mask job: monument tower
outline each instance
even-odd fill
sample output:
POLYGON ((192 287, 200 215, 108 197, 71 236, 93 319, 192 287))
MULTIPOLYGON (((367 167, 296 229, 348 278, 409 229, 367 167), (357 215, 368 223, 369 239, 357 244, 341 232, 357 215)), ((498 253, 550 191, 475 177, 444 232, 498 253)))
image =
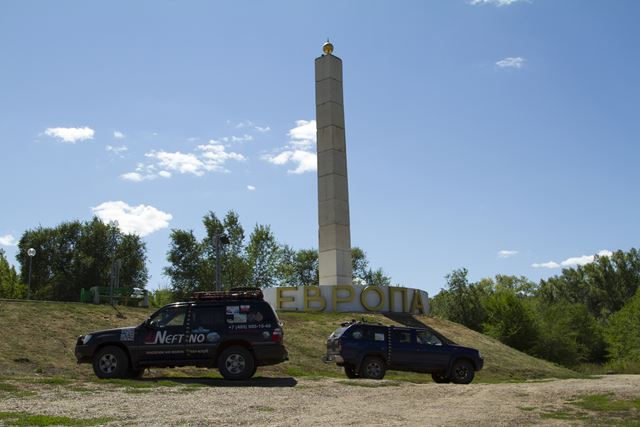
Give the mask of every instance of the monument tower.
POLYGON ((318 210, 319 230, 319 285, 352 285, 352 269, 346 151, 343 99, 342 64, 341 59, 333 55, 333 46, 328 40, 323 46, 324 54, 315 60, 316 113, 317 133, 318 210))

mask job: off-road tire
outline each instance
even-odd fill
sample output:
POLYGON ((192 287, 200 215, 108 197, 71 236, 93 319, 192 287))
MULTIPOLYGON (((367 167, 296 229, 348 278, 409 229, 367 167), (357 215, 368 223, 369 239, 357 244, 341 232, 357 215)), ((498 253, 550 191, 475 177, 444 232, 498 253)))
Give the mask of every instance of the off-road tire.
POLYGON ((364 359, 361 365, 360 370, 360 377, 363 378, 374 379, 379 380, 384 378, 386 370, 385 362, 381 358, 374 356, 369 356, 364 359))
POLYGON ((472 382, 474 378, 475 372, 473 365, 469 361, 464 359, 461 359, 454 362, 450 373, 451 381, 456 384, 468 384, 472 382))
POLYGON ((127 355, 124 350, 115 346, 108 346, 101 349, 94 355, 92 363, 94 372, 97 377, 101 379, 120 378, 127 378, 129 371, 129 360, 127 355))
POLYGON ((350 365, 345 365, 344 368, 345 375, 350 379, 354 379, 359 377, 358 373, 354 366, 350 365))
POLYGON ((239 346, 233 346, 224 350, 220 355, 218 359, 218 369, 223 377, 228 380, 245 380, 251 378, 255 372, 255 361, 253 355, 246 348, 239 346))
POLYGON ((439 372, 437 373, 432 373, 431 375, 434 382, 439 384, 450 383, 451 381, 450 377, 446 375, 446 373, 439 372))

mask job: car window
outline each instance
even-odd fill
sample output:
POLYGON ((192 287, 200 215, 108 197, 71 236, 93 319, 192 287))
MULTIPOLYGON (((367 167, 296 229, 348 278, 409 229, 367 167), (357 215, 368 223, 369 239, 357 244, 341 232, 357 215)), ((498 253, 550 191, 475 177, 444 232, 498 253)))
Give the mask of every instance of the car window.
POLYGON ((362 329, 363 328, 354 328, 351 333, 351 337, 356 340, 361 340, 363 339, 365 334, 364 333, 362 329))
POLYGON ((347 329, 347 327, 341 327, 337 329, 330 335, 330 338, 339 338, 347 329))
POLYGON ((430 332, 425 330, 426 331, 417 331, 416 339, 419 344, 428 345, 442 345, 442 341, 440 339, 430 332))
POLYGON ((225 325, 225 313, 223 307, 210 306, 208 307, 193 307, 191 313, 190 325, 192 329, 204 328, 208 330, 219 329, 225 325))
POLYGON ((411 337, 411 331, 395 330, 393 332, 393 340, 395 343, 399 343, 401 344, 406 343, 410 343, 412 342, 411 337))
POLYGON ((170 307, 162 310, 152 317, 150 322, 154 327, 159 328, 163 328, 173 326, 183 326, 185 321, 186 313, 186 307, 170 307))

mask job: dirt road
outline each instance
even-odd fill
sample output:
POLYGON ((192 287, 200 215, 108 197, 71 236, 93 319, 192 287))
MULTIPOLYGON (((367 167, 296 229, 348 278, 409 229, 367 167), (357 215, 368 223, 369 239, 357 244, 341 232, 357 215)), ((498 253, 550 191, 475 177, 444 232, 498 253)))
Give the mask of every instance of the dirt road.
MULTIPOLYGON (((208 379, 184 379, 177 383, 145 381, 138 385, 93 383, 46 384, 11 381, 28 395, 0 395, 0 412, 57 415, 62 415, 77 419, 108 417, 111 425, 271 425, 296 426, 319 425, 409 425, 421 426, 498 425, 552 425, 581 424, 593 419, 606 420, 601 413, 581 409, 570 402, 582 396, 607 393, 616 399, 640 399, 640 376, 620 375, 589 379, 558 380, 526 383, 453 385, 419 384, 385 381, 324 379, 263 378, 232 386, 222 380, 208 379)), ((640 409, 629 409, 623 419, 640 421, 640 409)))

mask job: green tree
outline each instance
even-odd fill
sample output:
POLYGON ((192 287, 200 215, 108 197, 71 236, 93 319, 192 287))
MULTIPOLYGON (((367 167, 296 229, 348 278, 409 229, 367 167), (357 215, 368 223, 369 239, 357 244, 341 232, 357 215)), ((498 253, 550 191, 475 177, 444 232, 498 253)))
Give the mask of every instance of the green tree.
POLYGON ((312 249, 303 249, 297 251, 287 245, 280 247, 280 252, 278 270, 278 276, 280 284, 287 286, 299 286, 318 285, 319 281, 318 272, 318 254, 316 250, 312 249))
POLYGON ((486 297, 483 302, 486 319, 483 325, 485 333, 516 349, 527 352, 533 348, 538 338, 538 332, 537 325, 534 313, 522 298, 518 297, 513 289, 505 288, 498 288, 497 290, 486 297))
POLYGON ((450 274, 446 276, 447 282, 447 289, 443 289, 431 300, 431 309, 433 314, 443 317, 447 319, 464 325, 474 330, 481 331, 486 315, 482 302, 482 298, 486 297, 484 287, 477 285, 470 285, 468 281, 468 270, 464 268, 455 270, 450 274))
POLYGON ((17 299, 25 298, 27 295, 27 286, 21 283, 18 275, 15 269, 8 261, 4 250, 0 249, 0 298, 17 299))
POLYGON ((67 222, 51 228, 40 227, 25 231, 19 242, 17 258, 21 266, 21 280, 26 283, 29 275, 29 258, 26 251, 30 248, 36 249, 36 255, 33 259, 31 282, 32 296, 37 299, 79 301, 80 289, 95 286, 109 286, 112 262, 118 258, 123 262, 120 274, 120 286, 144 288, 148 278, 146 266, 146 248, 139 236, 123 234, 115 224, 106 224, 96 217, 91 220, 84 222, 77 221, 67 222))
POLYGON ((598 318, 605 318, 619 310, 636 292, 640 285, 640 252, 634 248, 627 252, 617 251, 610 256, 595 256, 594 262, 574 268, 564 269, 561 275, 552 277, 541 281, 538 293, 545 302, 552 303, 561 301, 584 304, 592 315, 598 318))
POLYGON ((164 274, 170 278, 171 284, 171 288, 178 298, 183 299, 191 295, 194 291, 201 290, 212 290, 215 279, 215 273, 209 268, 205 267, 203 252, 203 246, 199 243, 191 230, 189 231, 175 229, 171 231, 170 239, 171 243, 167 255, 167 259, 170 264, 164 270, 164 274))
POLYGON ((610 356, 613 360, 622 360, 640 362, 640 290, 638 290, 634 296, 624 305, 622 309, 610 317, 608 324, 605 330, 605 338, 608 345, 608 349, 610 356))
POLYGON ((276 286, 278 283, 278 267, 280 260, 280 254, 279 247, 269 226, 256 224, 256 225, 249 239, 249 243, 247 246, 247 257, 251 271, 249 279, 249 286, 261 288, 276 286))

